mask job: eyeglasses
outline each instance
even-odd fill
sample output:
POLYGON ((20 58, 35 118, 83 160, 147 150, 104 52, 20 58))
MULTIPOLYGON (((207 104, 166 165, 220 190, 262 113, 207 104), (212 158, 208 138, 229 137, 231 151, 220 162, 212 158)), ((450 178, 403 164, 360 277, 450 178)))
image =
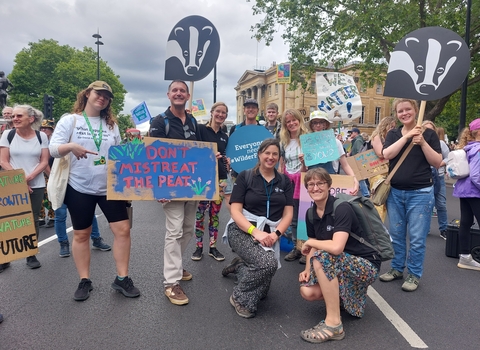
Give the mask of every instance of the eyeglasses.
POLYGON ((314 120, 310 123, 313 125, 320 125, 326 123, 326 121, 324 120, 314 120))
POLYGON ((307 189, 309 190, 313 190, 315 187, 320 188, 321 188, 328 184, 327 182, 318 182, 312 183, 314 182, 310 182, 308 183, 307 184, 307 189))
POLYGON ((184 134, 185 139, 189 139, 193 134, 190 130, 188 125, 185 125, 183 126, 184 134))

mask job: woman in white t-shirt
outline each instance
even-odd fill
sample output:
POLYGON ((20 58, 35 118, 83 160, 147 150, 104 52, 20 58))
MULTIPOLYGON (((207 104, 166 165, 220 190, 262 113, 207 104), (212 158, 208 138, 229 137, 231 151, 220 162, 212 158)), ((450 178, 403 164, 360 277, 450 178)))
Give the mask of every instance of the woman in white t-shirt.
POLYGON ((308 131, 304 124, 303 118, 299 111, 295 109, 288 109, 283 113, 280 134, 280 141, 282 152, 279 165, 279 171, 287 175, 294 185, 294 191, 293 195, 294 203, 294 209, 293 218, 290 226, 292 234, 292 238, 294 245, 293 249, 283 258, 287 261, 293 261, 302 257, 300 250, 301 246, 297 247, 297 228, 300 190, 301 182, 301 172, 307 170, 305 166, 299 136, 308 133, 308 131))
POLYGON ((117 270, 117 276, 111 286, 127 297, 137 297, 141 294, 128 276, 131 241, 130 236, 130 226, 125 201, 107 200, 107 163, 109 146, 119 145, 121 141, 120 133, 111 109, 111 103, 113 96, 111 87, 103 81, 95 81, 79 93, 72 114, 62 117, 58 122, 50 142, 50 152, 53 157, 60 157, 70 154, 71 165, 67 189, 64 203, 67 205, 74 230, 74 236, 72 246, 73 257, 81 280, 74 296, 74 300, 82 301, 87 299, 92 288, 89 271, 90 261, 90 247, 89 240, 91 232, 92 219, 97 203, 106 217, 114 236, 113 253, 117 270))
MULTIPOLYGON (((25 172, 26 180, 29 188, 36 233, 38 242, 39 228, 39 214, 42 202, 45 185, 45 181, 43 173, 48 164, 49 153, 48 150, 48 140, 45 133, 37 131, 42 118, 41 114, 37 114, 32 106, 26 105, 16 105, 13 110, 12 121, 14 129, 8 130, 3 133, 0 142, 0 164, 3 170, 23 169, 25 172)), ((39 268, 41 265, 35 255, 27 257, 27 266, 32 269, 39 268)))

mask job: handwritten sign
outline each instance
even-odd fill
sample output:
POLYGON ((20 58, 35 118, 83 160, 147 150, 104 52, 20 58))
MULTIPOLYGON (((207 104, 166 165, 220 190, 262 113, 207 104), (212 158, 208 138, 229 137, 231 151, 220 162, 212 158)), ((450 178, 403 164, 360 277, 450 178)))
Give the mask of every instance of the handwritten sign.
POLYGON ((144 101, 133 109, 131 110, 132 116, 133 121, 135 125, 139 125, 150 121, 151 119, 151 115, 149 111, 145 101, 144 101))
POLYGON ((304 155, 305 165, 310 166, 322 163, 326 163, 335 160, 339 159, 340 155, 336 142, 335 134, 333 129, 332 129, 322 131, 306 134, 300 136, 302 151, 304 155))
POLYGON ((336 116, 340 117, 344 122, 353 120, 360 117, 362 114, 362 104, 360 95, 354 81, 353 77, 345 74, 333 72, 317 72, 316 75, 317 99, 319 110, 326 112, 331 121, 336 116))
POLYGON ((107 198, 113 200, 152 200, 156 199, 185 200, 219 200, 218 171, 216 156, 217 150, 216 143, 145 137, 143 143, 130 143, 110 147, 108 163, 107 198))
POLYGON ((280 84, 287 84, 291 83, 291 64, 289 63, 284 63, 277 65, 277 83, 280 84))
MULTIPOLYGON (((297 229, 297 239, 302 240, 308 239, 306 228, 305 218, 307 209, 313 205, 313 202, 304 185, 304 179, 305 173, 302 173, 302 176, 300 190, 300 196, 299 209, 297 229)), ((354 180, 352 176, 342 175, 330 175, 332 179, 332 185, 330 189, 330 194, 335 196, 339 193, 349 194, 354 187, 354 180)))
POLYGON ((205 106, 203 99, 196 99, 192 101, 192 111, 191 109, 192 114, 195 118, 207 115, 206 109, 205 106))
POLYGON ((272 138, 272 134, 264 126, 252 125, 245 125, 247 126, 236 127, 229 139, 226 150, 226 155, 230 158, 231 166, 238 173, 244 170, 253 168, 257 162, 257 155, 259 146, 265 139, 272 138))
POLYGON ((370 178, 377 175, 382 174, 388 173, 389 167, 389 161, 385 159, 381 159, 378 157, 373 149, 371 149, 347 158, 347 161, 354 172, 357 180, 361 180, 370 178))
POLYGON ((38 253, 37 239, 31 205, 30 197, 24 171, 22 170, 12 170, 0 172, 0 263, 4 263, 34 255, 38 253))

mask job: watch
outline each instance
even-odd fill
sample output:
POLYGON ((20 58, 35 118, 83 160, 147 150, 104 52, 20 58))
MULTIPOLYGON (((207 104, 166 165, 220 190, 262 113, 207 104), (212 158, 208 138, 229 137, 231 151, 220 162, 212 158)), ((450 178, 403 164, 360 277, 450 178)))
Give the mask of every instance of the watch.
POLYGON ((275 232, 278 237, 282 236, 282 233, 278 230, 275 231, 275 232))

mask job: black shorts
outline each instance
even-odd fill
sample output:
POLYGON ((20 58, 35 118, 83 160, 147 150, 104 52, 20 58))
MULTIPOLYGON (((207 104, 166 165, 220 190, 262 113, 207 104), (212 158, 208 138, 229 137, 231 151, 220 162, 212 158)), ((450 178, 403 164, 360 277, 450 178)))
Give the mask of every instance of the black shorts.
POLYGON ((128 216, 126 206, 127 202, 119 200, 107 200, 106 196, 97 196, 88 194, 84 194, 75 190, 68 184, 64 202, 68 208, 74 230, 82 230, 91 226, 92 222, 92 218, 95 212, 96 205, 98 204, 109 223, 128 220, 128 216))

